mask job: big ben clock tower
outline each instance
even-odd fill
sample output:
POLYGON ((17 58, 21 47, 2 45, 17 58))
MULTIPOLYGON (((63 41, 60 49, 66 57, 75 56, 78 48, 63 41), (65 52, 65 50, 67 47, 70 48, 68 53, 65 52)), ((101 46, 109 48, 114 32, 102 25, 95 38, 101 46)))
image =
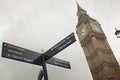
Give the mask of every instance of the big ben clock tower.
POLYGON ((78 4, 77 2, 77 6, 78 10, 77 13, 78 19, 78 23, 76 27, 76 32, 78 36, 82 49, 83 48, 85 56, 86 56, 86 59, 88 63, 91 73, 93 77, 93 80, 114 80, 115 77, 119 75, 120 75, 120 69, 119 64, 118 64, 114 55, 111 48, 110 47, 103 30, 102 29, 102 28, 98 21, 97 21, 89 16, 86 11, 81 8, 78 4))

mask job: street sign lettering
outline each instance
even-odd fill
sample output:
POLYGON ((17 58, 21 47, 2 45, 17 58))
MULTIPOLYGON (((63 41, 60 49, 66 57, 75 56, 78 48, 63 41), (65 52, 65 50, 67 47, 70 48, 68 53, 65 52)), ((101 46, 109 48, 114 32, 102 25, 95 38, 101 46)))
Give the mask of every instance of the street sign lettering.
MULTIPOLYGON (((27 49, 16 46, 5 42, 3 42, 2 51, 2 57, 3 57, 15 60, 24 62, 33 64, 38 65, 42 66, 40 65, 42 65, 42 60, 40 60, 40 61, 36 63, 35 61, 39 56, 40 58, 41 54, 37 52, 32 51, 27 49)), ((56 58, 53 57, 46 62, 46 63, 61 67, 67 68, 70 69, 70 63, 67 61, 66 61, 56 58)))
POLYGON ((70 63, 68 61, 64 61, 60 59, 56 58, 51 58, 46 62, 49 64, 50 64, 62 67, 69 69, 71 69, 70 63))
POLYGON ((46 51, 44 55, 45 57, 45 61, 46 61, 61 51, 76 41, 74 34, 75 33, 72 33, 58 43, 47 51, 46 51))
POLYGON ((3 57, 15 60, 24 62, 33 64, 42 66, 43 67, 43 71, 45 72, 40 72, 38 79, 42 79, 43 74, 44 75, 44 79, 47 80, 48 80, 47 70, 46 65, 46 63, 62 67, 66 68, 71 69, 70 64, 68 61, 64 61, 57 58, 52 57, 54 56, 61 51, 76 41, 74 34, 75 33, 72 33, 58 43, 43 54, 38 53, 27 49, 23 48, 7 43, 3 42, 2 49, 2 57, 3 57))
MULTIPOLYGON (((20 47, 7 43, 3 42, 2 51, 2 57, 4 57, 16 60, 24 62, 31 63, 33 64, 35 59, 36 59, 41 55, 39 53, 26 49, 20 47)), ((36 63, 36 65, 37 65, 37 64, 36 63)))

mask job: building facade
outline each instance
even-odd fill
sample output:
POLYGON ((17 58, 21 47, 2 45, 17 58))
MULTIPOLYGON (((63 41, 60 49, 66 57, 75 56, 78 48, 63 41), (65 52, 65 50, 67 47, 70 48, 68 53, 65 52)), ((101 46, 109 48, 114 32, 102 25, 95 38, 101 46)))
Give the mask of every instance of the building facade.
POLYGON ((82 47, 88 63, 91 73, 93 77, 93 80, 114 80, 114 78, 120 74, 120 68, 118 63, 107 40, 103 30, 99 22, 96 20, 90 17, 85 10, 80 7, 78 3, 77 2, 77 6, 78 10, 77 13, 78 19, 78 23, 76 27, 76 32, 78 36, 81 46, 82 47))

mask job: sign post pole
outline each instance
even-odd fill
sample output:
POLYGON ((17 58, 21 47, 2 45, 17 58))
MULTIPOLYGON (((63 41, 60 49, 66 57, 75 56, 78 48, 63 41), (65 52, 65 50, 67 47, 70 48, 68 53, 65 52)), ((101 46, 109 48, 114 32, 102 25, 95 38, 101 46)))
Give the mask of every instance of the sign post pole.
MULTIPOLYGON (((44 80, 48 80, 47 69, 46 63, 47 63, 61 67, 62 67, 66 68, 71 69, 70 64, 68 61, 64 61, 57 58, 52 57, 54 56, 67 47, 76 41, 74 34, 75 33, 72 33, 66 37, 58 43, 51 48, 45 52, 43 51, 45 50, 41 50, 41 56, 39 53, 23 48, 17 46, 4 42, 3 41, 2 52, 2 57, 3 57, 15 60, 24 62, 32 64, 39 65, 43 67, 43 70, 44 80)), ((37 78, 40 79, 42 77, 40 74, 41 77, 39 77, 37 78)))
POLYGON ((46 64, 44 60, 44 56, 43 53, 44 55, 44 50, 40 50, 42 51, 40 52, 42 55, 41 54, 43 63, 42 65, 43 69, 44 80, 48 80, 48 77, 46 64))
POLYGON ((38 78, 38 80, 42 80, 43 76, 43 70, 44 69, 40 70, 38 78))

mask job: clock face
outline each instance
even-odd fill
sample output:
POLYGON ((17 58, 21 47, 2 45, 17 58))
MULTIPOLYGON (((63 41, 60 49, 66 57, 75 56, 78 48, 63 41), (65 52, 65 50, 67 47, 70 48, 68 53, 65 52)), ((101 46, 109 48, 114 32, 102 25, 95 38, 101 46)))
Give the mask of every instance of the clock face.
POLYGON ((100 32, 100 28, 95 24, 92 24, 92 27, 95 31, 100 32))
POLYGON ((85 38, 87 34, 87 30, 85 26, 83 26, 80 30, 79 34, 80 38, 80 42, 81 41, 85 38))
POLYGON ((86 28, 82 28, 80 32, 80 35, 83 36, 84 36, 86 32, 85 29, 86 28))

